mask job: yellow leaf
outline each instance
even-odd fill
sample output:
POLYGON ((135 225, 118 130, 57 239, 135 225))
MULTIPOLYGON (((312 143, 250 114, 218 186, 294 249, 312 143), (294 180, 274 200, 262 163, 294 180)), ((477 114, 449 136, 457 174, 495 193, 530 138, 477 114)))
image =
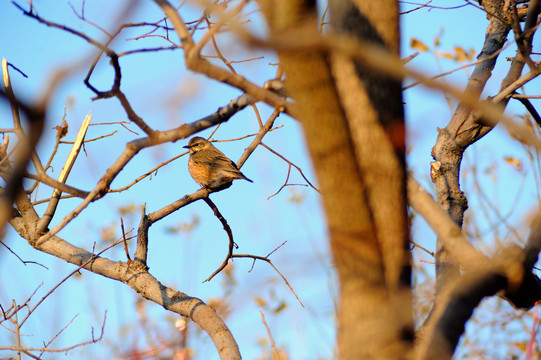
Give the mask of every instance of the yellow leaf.
POLYGON ((523 168, 521 159, 516 158, 512 157, 504 157, 504 160, 505 162, 516 170, 520 172, 522 172, 523 168))
POLYGON ((413 50, 414 49, 421 51, 428 51, 429 49, 424 43, 417 39, 413 38, 411 38, 410 42, 410 46, 413 50))
POLYGON ((288 304, 284 301, 281 301, 279 305, 273 310, 275 314, 277 314, 283 310, 286 309, 287 305, 288 304))
POLYGON ((443 27, 442 29, 441 27, 440 30, 437 36, 435 37, 434 42, 434 47, 439 47, 441 44, 441 39, 443 35, 444 31, 443 27))
POLYGON ((259 297, 255 297, 254 300, 258 306, 262 307, 266 306, 266 302, 263 298, 259 297))
POLYGON ((438 52, 438 54, 440 57, 447 58, 453 60, 455 59, 455 55, 451 53, 447 52, 438 52))
POLYGON ((476 53, 476 52, 473 48, 469 50, 467 55, 468 59, 468 61, 472 61, 473 60, 476 53))

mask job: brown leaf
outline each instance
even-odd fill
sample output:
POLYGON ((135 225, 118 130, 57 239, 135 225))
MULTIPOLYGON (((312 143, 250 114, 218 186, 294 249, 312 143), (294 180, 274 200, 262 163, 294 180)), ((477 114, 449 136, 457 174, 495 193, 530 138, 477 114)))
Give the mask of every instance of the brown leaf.
POLYGON ((521 159, 516 158, 512 157, 504 157, 504 161, 509 165, 519 172, 522 172, 523 168, 522 162, 521 159))
POLYGON ((429 47, 419 40, 414 38, 411 38, 410 43, 410 48, 425 52, 429 50, 429 47))

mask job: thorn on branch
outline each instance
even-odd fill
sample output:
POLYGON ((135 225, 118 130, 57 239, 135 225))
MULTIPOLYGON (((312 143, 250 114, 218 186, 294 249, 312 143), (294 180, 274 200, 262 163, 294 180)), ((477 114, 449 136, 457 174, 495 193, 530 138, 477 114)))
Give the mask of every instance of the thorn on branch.
POLYGON ((121 223, 122 237, 125 251, 128 263, 131 263, 132 261, 130 257, 128 249, 127 244, 126 236, 124 226, 123 219, 121 216, 121 223))
POLYGON ((134 260, 142 264, 147 269, 148 239, 148 230, 152 223, 149 218, 146 214, 146 204, 143 204, 141 210, 141 218, 140 223, 138 229, 137 238, 137 242, 135 256, 134 260))

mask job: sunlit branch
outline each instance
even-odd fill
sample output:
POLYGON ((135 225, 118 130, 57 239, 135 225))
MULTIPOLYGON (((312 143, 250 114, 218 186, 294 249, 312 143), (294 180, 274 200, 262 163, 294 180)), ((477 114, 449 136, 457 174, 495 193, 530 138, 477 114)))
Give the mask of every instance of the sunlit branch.
MULTIPOLYGON (((164 131, 155 131, 153 136, 134 140, 126 144, 125 150, 117 159, 111 167, 107 170, 94 189, 85 197, 84 201, 80 204, 57 224, 53 229, 41 237, 38 242, 38 246, 56 234, 72 220, 92 202, 104 196, 109 190, 109 186, 116 177, 140 150, 167 142, 173 142, 179 139, 186 138, 195 133, 218 124, 226 121, 236 113, 254 101, 252 97, 245 94, 233 100, 227 105, 221 108, 216 112, 204 118, 192 123, 182 125, 175 129, 164 131)), ((193 201, 202 198, 194 193, 196 197, 192 199, 188 196, 168 206, 160 211, 155 212, 149 215, 149 219, 153 222, 162 218, 168 214, 193 201), (188 203, 183 200, 189 199, 188 203)))
POLYGON ((211 78, 241 89, 257 100, 265 101, 272 106, 279 108, 283 108, 286 112, 290 113, 292 105, 288 105, 285 99, 277 95, 254 84, 243 77, 216 66, 201 57, 194 49, 194 42, 190 33, 186 25, 176 10, 165 0, 154 0, 161 7, 163 12, 171 21, 182 43, 182 46, 185 52, 185 59, 187 67, 193 71, 201 73, 211 78))
POLYGON ((271 343, 271 347, 273 351, 273 358, 278 359, 280 359, 280 355, 276 347, 274 339, 272 336, 270 329, 265 319, 264 313, 261 310, 260 312, 262 320, 262 321, 267 331, 267 333, 271 343))
MULTIPOLYGON (((58 181, 61 183, 65 183, 74 165, 84 141, 89 124, 91 120, 91 114, 89 113, 85 118, 76 137, 75 141, 63 167, 60 173, 58 181)), ((36 228, 38 233, 42 233, 49 225, 55 213, 62 191, 55 189, 52 194, 51 199, 43 215, 39 221, 36 228)), ((38 171, 39 174, 44 173, 43 169, 42 171, 38 171)))
POLYGON ((45 184, 59 190, 73 195, 80 198, 85 198, 88 196, 89 192, 75 188, 75 187, 60 182, 52 178, 45 174, 41 174, 34 175, 26 172, 25 177, 32 179, 45 184))
POLYGON ((426 220, 428 224, 443 242, 454 258, 458 263, 466 269, 475 269, 487 263, 489 259, 472 246, 469 240, 463 234, 460 227, 454 222, 446 211, 441 208, 427 191, 413 178, 409 177, 407 183, 407 187, 409 204, 426 220))

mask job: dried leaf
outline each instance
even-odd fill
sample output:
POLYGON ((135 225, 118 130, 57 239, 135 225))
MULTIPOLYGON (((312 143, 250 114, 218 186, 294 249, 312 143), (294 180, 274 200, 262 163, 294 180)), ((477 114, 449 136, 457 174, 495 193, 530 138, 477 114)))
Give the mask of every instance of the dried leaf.
POLYGON ((287 303, 285 301, 281 301, 279 305, 272 311, 276 314, 277 314, 283 310, 287 308, 287 303))
POLYGON ((126 215, 135 213, 139 211, 139 206, 133 203, 131 203, 129 204, 124 206, 120 206, 117 210, 120 215, 126 215))
POLYGON ((512 157, 504 157, 504 161, 509 165, 519 172, 522 172, 523 168, 522 162, 521 159, 516 158, 512 157))
POLYGON ((266 301, 262 298, 258 296, 253 298, 255 299, 254 300, 259 307, 265 307, 267 305, 266 301))
POLYGON ((413 50, 414 49, 425 52, 429 50, 429 46, 428 48, 424 43, 417 39, 413 38, 411 38, 410 42, 410 46, 413 50))
POLYGON ((54 129, 57 130, 57 138, 61 138, 60 139, 66 136, 68 132, 68 125, 65 119, 63 119, 61 125, 59 126, 55 126, 54 129))
POLYGON ((471 49, 467 50, 467 51, 463 48, 459 46, 455 46, 454 48, 455 54, 455 60, 459 62, 470 61, 472 61, 475 54, 475 50, 471 49))
POLYGON ((447 52, 438 52, 438 56, 445 58, 452 59, 450 60, 455 60, 455 54, 454 54, 447 52))

